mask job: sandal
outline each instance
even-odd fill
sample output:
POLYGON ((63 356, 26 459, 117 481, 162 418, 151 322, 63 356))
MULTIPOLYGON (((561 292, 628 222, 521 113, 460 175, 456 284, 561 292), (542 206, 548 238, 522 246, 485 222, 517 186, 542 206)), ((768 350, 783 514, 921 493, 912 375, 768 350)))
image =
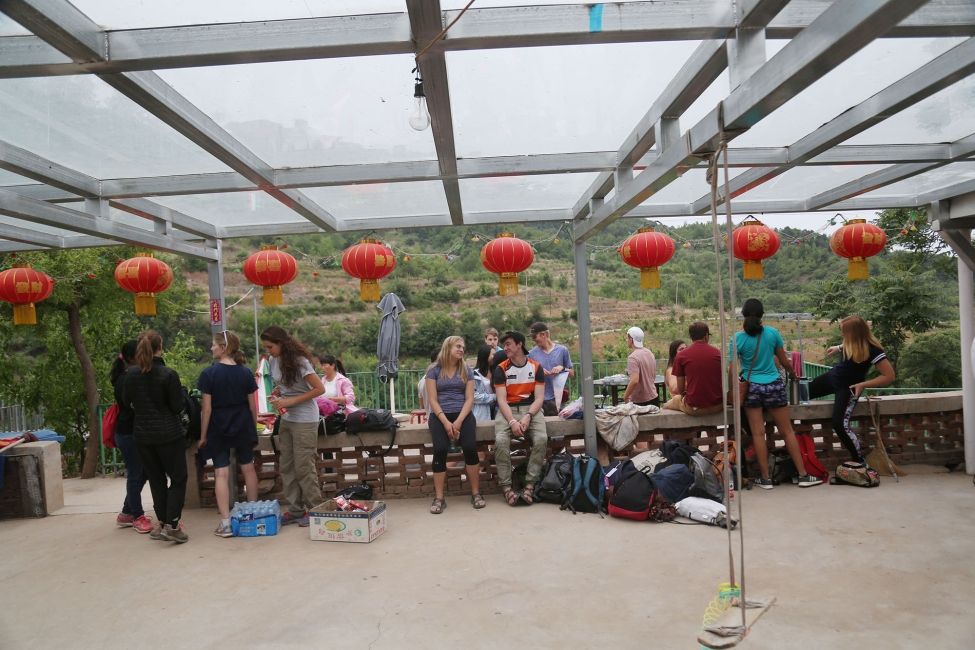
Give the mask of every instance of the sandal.
POLYGON ((446 503, 444 499, 435 498, 432 502, 430 508, 430 514, 441 514, 446 507, 446 503))
POLYGON ((525 502, 527 505, 531 505, 533 502, 533 497, 534 485, 530 484, 523 489, 521 496, 521 500, 525 502))
POLYGON ((518 494, 513 491, 510 486, 505 488, 503 494, 504 498, 509 506, 515 506, 519 500, 518 494))
POLYGON ((471 495, 471 502, 474 509, 483 509, 486 505, 485 501, 480 493, 476 493, 471 495))

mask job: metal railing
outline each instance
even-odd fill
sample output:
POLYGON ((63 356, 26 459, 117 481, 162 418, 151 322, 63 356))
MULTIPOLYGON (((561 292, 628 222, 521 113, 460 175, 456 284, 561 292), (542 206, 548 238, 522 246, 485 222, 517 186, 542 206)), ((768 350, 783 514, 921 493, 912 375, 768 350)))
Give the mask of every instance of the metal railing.
POLYGON ((36 414, 28 413, 23 405, 0 402, 0 432, 5 432, 12 431, 16 432, 29 431, 40 429, 44 427, 44 418, 42 414, 36 414))

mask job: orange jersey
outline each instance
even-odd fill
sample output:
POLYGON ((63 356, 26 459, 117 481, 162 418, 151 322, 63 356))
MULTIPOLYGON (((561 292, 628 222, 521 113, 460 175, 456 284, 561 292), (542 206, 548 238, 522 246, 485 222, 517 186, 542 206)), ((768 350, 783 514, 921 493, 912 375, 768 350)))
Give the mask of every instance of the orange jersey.
POLYGON ((506 391, 507 404, 513 406, 531 404, 534 400, 534 393, 536 385, 544 385, 544 373, 540 364, 529 357, 524 366, 519 367, 513 364, 511 360, 507 359, 499 364, 494 370, 493 383, 496 388, 504 387, 506 391))

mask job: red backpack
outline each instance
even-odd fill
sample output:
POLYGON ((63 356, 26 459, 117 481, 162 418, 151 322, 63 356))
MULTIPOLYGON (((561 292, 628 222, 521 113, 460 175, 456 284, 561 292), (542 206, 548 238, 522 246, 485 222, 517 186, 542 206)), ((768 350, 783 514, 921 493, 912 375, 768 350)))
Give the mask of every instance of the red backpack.
POLYGON ((119 410, 118 403, 114 403, 103 413, 102 424, 102 442, 105 447, 112 449, 116 448, 115 439, 115 433, 119 410))
POLYGON ((828 479, 829 474, 816 455, 815 443, 811 435, 797 433, 796 437, 799 446, 800 452, 807 474, 822 480, 828 479))

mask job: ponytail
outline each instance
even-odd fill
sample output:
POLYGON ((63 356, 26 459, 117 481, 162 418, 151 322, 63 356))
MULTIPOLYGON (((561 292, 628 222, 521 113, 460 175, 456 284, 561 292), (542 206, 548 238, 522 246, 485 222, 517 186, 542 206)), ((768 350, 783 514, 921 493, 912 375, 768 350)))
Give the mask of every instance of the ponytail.
POLYGON ((344 366, 341 360, 334 355, 330 354, 320 355, 319 359, 322 364, 327 364, 335 366, 336 370, 339 374, 345 375, 346 373, 344 366))
POLYGON ((246 365, 246 358, 240 348, 240 341, 238 336, 228 330, 214 336, 214 342, 224 347, 224 355, 232 359, 238 365, 246 365))
POLYGON ((160 352, 162 348, 162 338, 158 333, 152 330, 147 330, 141 334, 138 340, 135 356, 136 363, 140 368, 142 373, 148 373, 152 370, 153 364, 153 359, 157 352, 160 352))
POLYGON ((764 312, 764 305, 757 299, 751 298, 746 300, 742 307, 741 313, 744 319, 743 326, 745 333, 751 336, 756 336, 762 332, 763 328, 761 323, 764 312))

